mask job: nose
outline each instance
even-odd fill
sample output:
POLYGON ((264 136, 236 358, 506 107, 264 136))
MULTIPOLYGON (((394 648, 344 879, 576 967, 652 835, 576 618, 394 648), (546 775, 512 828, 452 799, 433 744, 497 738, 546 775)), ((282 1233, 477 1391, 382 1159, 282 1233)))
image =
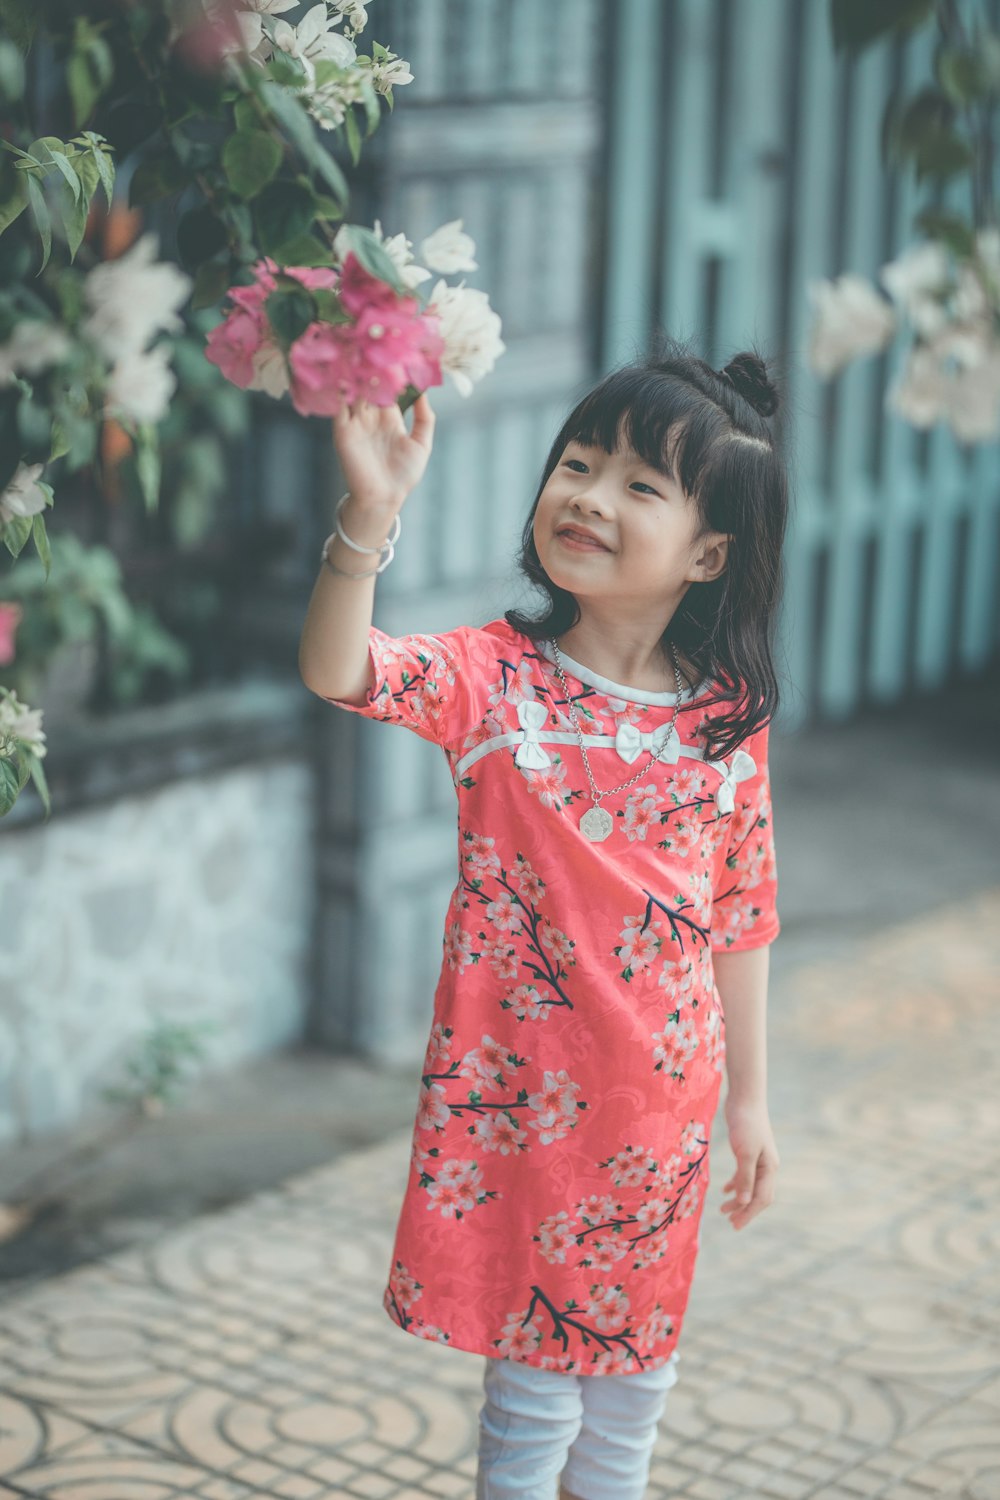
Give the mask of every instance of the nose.
POLYGON ((601 498, 599 493, 596 489, 588 492, 584 495, 578 495, 571 498, 571 505, 575 508, 588 511, 606 518, 610 515, 610 511, 601 498))

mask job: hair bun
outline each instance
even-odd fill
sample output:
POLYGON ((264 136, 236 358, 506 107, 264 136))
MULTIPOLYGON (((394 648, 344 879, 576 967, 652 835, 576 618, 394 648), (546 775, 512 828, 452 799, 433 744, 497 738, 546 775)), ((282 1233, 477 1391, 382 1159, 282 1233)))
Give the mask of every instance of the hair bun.
POLYGON ((768 376, 765 363, 759 356, 751 352, 745 352, 736 355, 718 374, 730 382, 739 394, 764 417, 770 417, 777 411, 779 404, 778 391, 768 376))

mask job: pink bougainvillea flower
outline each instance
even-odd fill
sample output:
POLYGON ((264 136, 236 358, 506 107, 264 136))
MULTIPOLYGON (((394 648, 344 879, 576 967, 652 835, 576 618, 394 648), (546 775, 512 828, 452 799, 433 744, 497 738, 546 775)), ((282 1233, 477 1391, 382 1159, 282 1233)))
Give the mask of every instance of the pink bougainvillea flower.
POLYGON ((15 639, 17 628, 23 616, 23 607, 13 602, 0 602, 0 665, 7 665, 15 660, 15 639))
POLYGON ((339 278, 338 293, 345 310, 355 318, 368 308, 379 308, 388 312, 402 305, 412 308, 418 305, 413 298, 400 297, 387 283, 374 276, 365 269, 353 251, 345 256, 339 278))
POLYGON ((350 251, 339 273, 329 267, 287 267, 283 272, 310 290, 336 290, 341 305, 354 321, 333 324, 317 318, 291 346, 286 359, 267 317, 266 300, 278 287, 279 267, 267 257, 255 264, 253 283, 229 289, 230 308, 224 320, 207 336, 206 357, 219 366, 226 378, 242 388, 261 389, 278 398, 289 390, 296 410, 303 415, 333 416, 345 405, 361 400, 388 407, 410 384, 418 389, 442 383, 441 360, 445 347, 436 310, 423 311, 417 298, 400 294, 366 270, 350 251))

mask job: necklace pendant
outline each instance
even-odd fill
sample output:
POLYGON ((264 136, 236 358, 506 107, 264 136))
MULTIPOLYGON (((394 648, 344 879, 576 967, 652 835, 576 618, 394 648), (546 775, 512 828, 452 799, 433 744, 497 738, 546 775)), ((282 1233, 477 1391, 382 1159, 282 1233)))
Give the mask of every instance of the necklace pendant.
POLYGON ((586 811, 580 819, 580 829, 591 842, 602 842, 611 834, 614 825, 612 815, 605 809, 595 805, 586 811))

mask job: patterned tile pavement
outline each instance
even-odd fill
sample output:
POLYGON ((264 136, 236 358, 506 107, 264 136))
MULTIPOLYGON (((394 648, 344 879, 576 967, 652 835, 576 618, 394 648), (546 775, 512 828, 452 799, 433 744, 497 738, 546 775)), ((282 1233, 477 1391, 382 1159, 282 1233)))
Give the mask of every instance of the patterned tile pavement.
MULTIPOLYGON (((668 1397, 647 1495, 702 1500, 927 1500, 1000 1500, 1000 887, 908 920, 857 946, 849 957, 785 967, 772 985, 770 1031, 771 1111, 782 1161, 776 1203, 741 1233, 717 1211, 731 1160, 721 1111, 715 1127, 719 1160, 705 1214, 701 1257, 681 1345, 680 1380, 668 1397)), ((336 1495, 396 1500, 473 1496, 482 1359, 405 1335, 386 1317, 380 1299, 409 1152, 408 1131, 163 1236, 18 1293, 0 1309, 0 1494, 61 1500, 325 1500, 336 1495)))

